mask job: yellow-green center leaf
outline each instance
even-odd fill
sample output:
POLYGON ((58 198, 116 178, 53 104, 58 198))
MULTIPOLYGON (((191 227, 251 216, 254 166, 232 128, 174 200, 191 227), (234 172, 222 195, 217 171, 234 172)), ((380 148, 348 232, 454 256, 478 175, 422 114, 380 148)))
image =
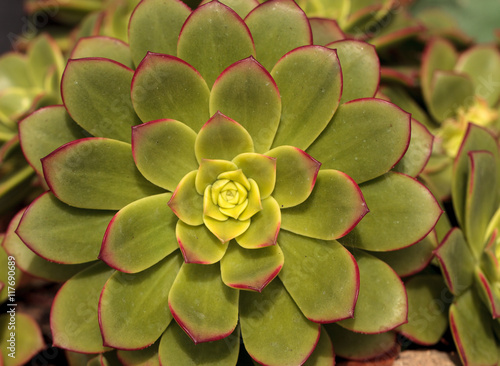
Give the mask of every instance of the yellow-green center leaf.
POLYGON ((177 216, 184 222, 189 225, 195 226, 203 224, 203 197, 198 194, 195 187, 195 182, 197 171, 192 171, 185 176, 180 182, 168 203, 168 205, 177 216))
POLYGON ((239 169, 233 162, 222 160, 201 159, 203 160, 200 163, 195 183, 197 192, 202 196, 208 186, 213 184, 221 173, 239 169))
POLYGON ((237 165, 243 172, 245 176, 254 180, 259 188, 261 198, 264 199, 270 195, 274 189, 276 181, 276 159, 268 156, 254 153, 244 153, 237 156, 233 159, 233 163, 237 165))

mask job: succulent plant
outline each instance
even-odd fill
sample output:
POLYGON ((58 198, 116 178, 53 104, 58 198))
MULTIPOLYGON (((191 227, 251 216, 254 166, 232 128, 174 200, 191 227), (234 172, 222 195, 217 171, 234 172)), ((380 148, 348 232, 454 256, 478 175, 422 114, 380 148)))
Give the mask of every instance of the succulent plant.
POLYGON ((409 249, 428 235, 442 212, 433 195, 414 178, 427 162, 432 140, 407 113, 387 101, 373 98, 378 89, 379 63, 373 47, 359 41, 339 41, 326 47, 313 45, 309 20, 292 0, 272 0, 257 6, 254 2, 237 2, 233 9, 215 0, 192 11, 178 0, 144 0, 136 7, 129 24, 129 44, 102 36, 80 41, 65 69, 61 88, 64 105, 48 107, 35 112, 20 123, 21 144, 26 158, 51 189, 13 219, 2 244, 10 255, 17 255, 20 268, 43 277, 69 278, 54 300, 51 317, 54 344, 76 353, 104 353, 95 360, 116 358, 128 365, 142 359, 160 360, 163 365, 196 364, 233 365, 237 362, 241 340, 254 361, 270 365, 331 364, 335 355, 330 341, 343 330, 374 335, 388 331, 406 322, 407 304, 405 288, 393 268, 376 257, 377 253, 409 249))
POLYGON ((462 361, 464 365, 474 365, 497 364, 499 360, 497 335, 499 335, 500 273, 498 248, 500 224, 500 157, 498 141, 487 130, 474 124, 469 124, 464 138, 454 162, 453 168, 452 195, 454 212, 460 226, 451 229, 436 251, 448 288, 455 297, 449 311, 449 318, 451 330, 462 361))

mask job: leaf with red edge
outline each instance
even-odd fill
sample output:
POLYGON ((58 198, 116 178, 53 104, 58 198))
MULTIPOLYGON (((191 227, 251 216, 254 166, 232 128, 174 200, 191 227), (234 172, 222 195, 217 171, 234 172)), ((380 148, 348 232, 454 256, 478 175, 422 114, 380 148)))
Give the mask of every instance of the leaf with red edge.
POLYGON ((112 210, 120 209, 126 205, 138 199, 151 195, 163 193, 163 190, 153 185, 140 174, 133 161, 131 148, 129 144, 117 140, 102 138, 87 138, 71 142, 56 150, 42 160, 42 165, 45 178, 51 190, 57 198, 69 205, 81 208, 112 210))
POLYGON ((336 20, 327 18, 309 18, 309 21, 311 28, 313 36, 313 44, 320 45, 324 46, 332 42, 342 40, 347 37, 339 26, 336 20))
POLYGON ((179 0, 145 0, 139 2, 130 18, 129 25, 129 40, 133 61, 135 65, 139 65, 140 62, 148 52, 155 52, 175 56, 177 53, 177 43, 179 34, 183 24, 191 12, 188 6, 183 2, 179 0), (151 34, 161 34, 161 37, 152 37, 151 34))
POLYGON ((261 292, 276 276, 283 266, 284 260, 282 251, 278 245, 269 246, 264 248, 250 249, 246 249, 235 243, 231 242, 227 251, 221 261, 221 274, 223 282, 228 286, 238 289, 251 290, 261 292))
POLYGON ((288 292, 306 317, 311 321, 323 323, 333 322, 352 317, 358 296, 360 278, 357 264, 352 255, 340 244, 336 241, 321 241, 293 234, 283 230, 279 233, 279 242, 284 254, 286 264, 278 275, 288 292))
MULTIPOLYGON (((226 5, 232 9, 243 19, 247 16, 250 11, 251 11, 260 4, 259 0, 218 0, 222 3, 226 5)), ((200 2, 200 6, 212 1, 213 0, 204 0, 200 2)))
POLYGON ((282 228, 289 231, 312 238, 327 240, 337 239, 344 236, 352 230, 369 211, 362 193, 358 185, 348 176, 340 171, 328 169, 319 171, 312 193, 304 202, 296 206, 282 210, 282 228))
POLYGON ((306 366, 335 366, 335 354, 332 343, 330 337, 324 327, 321 327, 321 333, 320 338, 313 352, 307 360, 303 365, 306 366))
POLYGON ((190 128, 181 122, 173 120, 159 120, 136 126, 132 129, 132 150, 135 162, 137 167, 148 180, 157 185, 173 192, 182 178, 189 172, 198 168, 198 164, 194 152, 194 146, 196 137, 196 133, 190 128))
POLYGON ((500 290, 497 283, 492 283, 485 275, 481 269, 476 267, 474 275, 475 287, 484 304, 488 308, 489 312, 495 319, 500 317, 500 290))
POLYGON ((249 291, 240 291, 240 322, 243 341, 246 349, 253 359, 262 364, 279 366, 300 365, 311 355, 318 342, 320 334, 320 325, 306 319, 286 290, 280 280, 276 278, 260 293, 249 291))
POLYGON ((294 1, 288 0, 273 0, 264 2, 247 15, 245 22, 250 30, 254 41, 258 61, 268 70, 271 70, 279 59, 288 52, 299 47, 312 44, 312 32, 306 15, 298 5, 294 1))
POLYGON ((199 343, 219 340, 226 337, 232 333, 236 327, 238 319, 238 307, 239 291, 226 286, 221 280, 219 264, 208 265, 184 263, 179 272, 170 291, 168 303, 171 312, 177 322, 195 343, 199 343))
POLYGON ((222 243, 220 239, 210 232, 205 225, 195 226, 191 226, 179 220, 176 227, 177 242, 183 254, 186 263, 211 264, 218 262, 225 254, 227 249, 228 243, 222 243))
POLYGON ((152 345, 144 349, 131 351, 121 350, 117 350, 117 356, 121 363, 125 366, 160 366, 158 353, 159 349, 159 340, 152 345))
POLYGON ((210 97, 210 115, 218 111, 240 123, 249 133, 253 138, 256 152, 262 153, 270 149, 280 121, 281 111, 281 102, 280 95, 275 82, 267 70, 251 56, 230 66, 218 77, 213 86, 210 97))
POLYGON ((290 146, 280 146, 269 151, 265 155, 276 159, 276 182, 272 196, 279 204, 281 208, 293 207, 305 201, 309 196, 313 190, 321 163, 300 149, 290 146))
POLYGON ((143 122, 147 122, 160 119, 174 119, 184 123, 197 133, 209 117, 209 89, 205 81, 196 69, 184 61, 176 57, 167 55, 148 52, 137 68, 132 81, 131 92, 132 103, 137 114, 143 122))
POLYGON ((188 225, 197 226, 203 224, 203 197, 198 194, 195 187, 195 182, 197 171, 192 171, 185 176, 180 182, 168 203, 168 205, 175 214, 180 219, 188 225))
POLYGON ((83 128, 94 136, 112 138, 126 142, 130 142, 130 127, 141 123, 133 108, 130 95, 130 90, 133 74, 132 70, 118 62, 102 58, 88 58, 84 59, 69 60, 61 82, 61 91, 65 107, 73 119, 83 128))
POLYGON ((133 65, 128 44, 118 39, 104 36, 94 36, 92 37, 88 37, 82 38, 77 42, 70 55, 70 59, 91 58, 97 57, 110 59, 122 64, 132 69, 133 65))
POLYGON ((178 56, 196 68, 206 81, 210 88, 220 73, 232 63, 255 54, 254 44, 249 30, 241 18, 230 8, 217 1, 213 1, 192 12, 182 27, 177 45, 177 52, 178 56))

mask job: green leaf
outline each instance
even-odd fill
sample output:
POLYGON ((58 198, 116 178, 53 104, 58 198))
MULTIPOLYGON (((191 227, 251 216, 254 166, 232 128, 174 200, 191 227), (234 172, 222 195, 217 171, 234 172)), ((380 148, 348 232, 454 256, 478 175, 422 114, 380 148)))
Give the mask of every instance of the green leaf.
POLYGON ((405 284, 408 297, 408 323, 404 324, 398 328, 398 331, 406 337, 419 344, 426 345, 433 345, 439 342, 448 327, 448 305, 445 301, 446 287, 441 276, 437 275, 419 275, 408 280, 405 284))
POLYGON ((221 279, 219 264, 208 265, 184 263, 179 272, 170 291, 168 302, 170 310, 176 321, 196 344, 206 342, 219 340, 230 335, 236 327, 238 319, 238 307, 239 291, 226 286, 221 279))
MULTIPOLYGON (((237 0, 222 0, 221 3, 228 6, 233 10, 243 19, 248 15, 248 13, 260 4, 259 0, 243 0, 245 1, 237 0)), ((200 2, 200 6, 205 4, 213 0, 204 0, 200 2)))
POLYGON ((19 133, 23 152, 27 160, 34 169, 41 175, 42 171, 41 159, 65 143, 85 137, 84 130, 73 121, 63 106, 52 106, 37 110, 19 123, 19 133))
POLYGON ((209 231, 205 225, 195 226, 190 226, 179 220, 176 227, 176 231, 177 241, 184 257, 185 263, 212 264, 218 262, 225 255, 227 248, 227 243, 221 243, 221 241, 209 231))
POLYGON ((9 307, 6 311, 14 309, 15 313, 5 313, 0 315, 0 342, 4 345, 0 357, 0 362, 2 362, 2 366, 15 366, 29 364, 29 361, 46 347, 40 327, 32 317, 22 312, 15 311, 15 308, 9 307))
POLYGON ((467 74, 473 81, 475 88, 475 95, 476 95, 486 100, 489 106, 493 106, 498 102, 500 95, 500 90, 496 86, 496 81, 500 79, 500 54, 497 48, 492 45, 477 45, 462 53, 459 58, 455 67, 456 71, 467 74))
POLYGON ((235 157, 232 162, 236 164, 239 169, 241 169, 246 177, 254 180, 257 184, 262 199, 269 197, 275 188, 276 178, 276 159, 268 156, 254 153, 244 153, 235 157))
MULTIPOLYGON (((468 193, 469 169, 470 159, 468 153, 475 150, 490 151, 493 155, 496 162, 500 161, 498 145, 495 139, 488 130, 472 123, 469 124, 453 166, 452 188, 453 206, 459 224, 463 227, 465 223, 466 197, 468 193)), ((497 181, 500 181, 500 169, 497 169, 497 181)))
POLYGON ((28 70, 27 57, 23 54, 11 52, 5 54, 0 57, 0 90, 5 90, 12 87, 26 88, 30 88, 34 85, 30 74, 28 70))
POLYGON ((86 353, 99 353, 107 350, 103 343, 99 326, 98 313, 97 309, 102 288, 114 271, 101 262, 99 262, 77 274, 65 283, 58 292, 52 306, 51 315, 51 328, 54 346, 77 352, 86 353))
POLYGON ((408 310, 408 306, 407 295, 403 284, 397 275, 387 264, 376 258, 360 250, 354 250, 353 253, 359 268, 360 282, 359 293, 353 318, 343 320, 337 323, 347 329, 356 332, 368 334, 373 334, 385 332, 393 329, 402 324, 407 322, 408 310))
POLYGON ((469 77, 455 72, 438 70, 434 74, 432 81, 432 87, 429 104, 429 109, 432 115, 437 121, 442 122, 449 118, 456 117, 460 109, 467 110, 474 100, 474 86, 469 77))
POLYGON ((240 123, 249 133, 253 138, 256 152, 262 153, 270 149, 280 120, 281 110, 281 103, 280 94, 272 77, 253 57, 239 61, 230 66, 218 77, 213 86, 210 97, 210 114, 212 115, 218 111, 240 123))
POLYGON ((312 44, 312 32, 306 15, 294 1, 286 0, 271 0, 263 3, 256 8, 245 18, 245 22, 250 30, 254 41, 258 61, 268 70, 271 70, 279 59, 288 52, 299 47, 312 44))
POLYGON ((197 160, 201 163, 202 159, 214 159, 231 160, 241 153, 254 152, 254 145, 251 137, 247 131, 238 123, 219 112, 217 112, 211 117, 198 134, 195 143, 195 152, 197 160))
POLYGON ((75 274, 88 267, 88 264, 84 264, 68 265, 51 262, 37 255, 24 244, 15 232, 25 210, 22 210, 14 216, 10 223, 3 239, 2 244, 7 254, 16 258, 16 266, 23 271, 37 277, 50 281, 65 281, 75 274))
POLYGON ((448 287, 451 292, 457 296, 470 287, 473 281, 475 262, 474 257, 467 244, 461 230, 457 228, 452 228, 435 252, 435 254, 440 263, 442 271, 448 287))
POLYGON ((464 233, 471 250, 477 259, 483 253, 487 238, 485 236, 486 230, 491 219, 499 206, 499 195, 493 193, 498 189, 500 182, 497 181, 498 173, 500 169, 500 159, 495 159, 495 157, 490 151, 469 151, 469 168, 468 191, 465 200, 465 212, 464 233))
POLYGON ((238 244, 247 249, 253 249, 275 245, 280 228, 281 218, 281 214, 279 205, 273 197, 269 197, 261 201, 262 210, 256 213, 251 219, 250 227, 242 234, 236 237, 238 244))
POLYGON ((380 78, 380 62, 374 46, 362 41, 352 40, 342 40, 328 44, 327 47, 336 50, 341 65, 343 85, 342 90, 341 104, 356 99, 374 97, 378 89, 380 78))
POLYGON ((175 214, 180 219, 188 225, 197 226, 203 224, 203 197, 196 192, 195 186, 195 182, 197 171, 192 171, 185 176, 180 182, 168 203, 168 205, 175 214))
POLYGON ((342 75, 338 58, 335 51, 319 46, 306 46, 291 51, 280 59, 271 72, 280 92, 282 104, 282 111, 280 124, 272 146, 291 145, 304 150, 317 138, 330 121, 336 110, 341 96, 342 84, 342 75))
POLYGON ((136 274, 128 274, 117 271, 108 279, 102 291, 99 303, 99 318, 101 331, 105 345, 110 347, 130 350, 143 348, 149 346, 159 339, 172 319, 172 315, 166 309, 170 289, 182 264, 182 256, 177 251, 150 268, 136 274))
POLYGON ((133 110, 130 94, 130 90, 133 74, 132 70, 121 64, 111 60, 100 58, 93 58, 89 59, 69 60, 61 83, 61 90, 65 107, 73 119, 83 128, 96 137, 108 137, 130 143, 130 127, 142 123, 133 110))
POLYGON ((429 264, 434 255, 433 251, 437 248, 438 244, 435 230, 433 230, 424 238, 418 242, 406 248, 392 251, 382 252, 371 252, 372 255, 380 259, 389 265, 400 277, 409 276, 421 271, 429 264))
POLYGON ((320 136, 307 151, 307 152, 323 163, 323 169, 334 169, 342 171, 354 179, 358 184, 380 176, 390 170, 401 158, 407 150, 410 139, 411 116, 395 105, 379 99, 368 98, 351 102, 341 105, 330 123, 320 136))
POLYGON ((286 366, 294 364, 300 365, 311 355, 317 343, 320 333, 320 326, 306 319, 286 290, 279 279, 275 279, 260 293, 249 291, 240 291, 240 320, 242 336, 246 349, 253 359, 262 364, 281 366, 286 366))
POLYGON ((205 81, 193 67, 177 57, 160 54, 148 53, 136 70, 132 84, 132 102, 136 112, 143 122, 166 118, 173 119, 183 122, 197 133, 209 117, 209 90, 205 81))
POLYGON ((133 161, 130 145, 120 141, 103 138, 87 138, 71 142, 58 149, 43 159, 42 164, 45 178, 52 192, 62 201, 69 205, 81 208, 112 210, 117 210, 138 199, 165 191, 153 185, 140 174, 133 161))
POLYGON ((180 181, 187 173, 198 168, 198 164, 194 151, 196 133, 183 123, 173 120, 159 120, 136 126, 132 130, 132 148, 134 159, 138 169, 148 180, 157 185, 170 191, 174 191, 180 181))
POLYGON ((251 219, 247 219, 243 221, 229 218, 225 221, 221 221, 212 218, 206 215, 204 215, 203 219, 206 227, 222 242, 224 243, 237 237, 243 234, 249 227, 251 223, 251 219))
POLYGON ((135 201, 121 209, 112 219, 102 240, 102 247, 98 257, 110 266, 122 272, 133 273, 142 271, 155 264, 178 248, 175 232, 175 225, 178 220, 167 204, 171 197, 171 193, 158 194, 135 201))
POLYGON ((340 40, 347 38, 339 26, 336 20, 327 18, 309 18, 309 21, 311 28, 313 36, 313 44, 318 45, 324 46, 332 42, 340 40))
POLYGON ((251 290, 261 292, 276 276, 283 266, 284 261, 283 254, 278 244, 262 248, 252 249, 244 248, 234 242, 231 242, 227 251, 221 261, 221 274, 223 282, 228 286, 238 289, 251 290))
POLYGON ((157 341, 156 343, 149 347, 139 350, 128 351, 122 350, 117 350, 117 356, 121 362, 125 366, 160 366, 159 359, 159 342, 157 341))
POLYGON ((279 204, 281 208, 293 207, 305 201, 309 196, 314 188, 321 163, 314 159, 310 155, 299 149, 292 146, 280 146, 266 153, 266 155, 276 159, 276 182, 272 196, 279 204))
POLYGON ((139 65, 140 61, 146 56, 147 52, 155 52, 175 56, 177 53, 177 40, 183 24, 191 12, 188 6, 179 0, 146 0, 139 3, 135 9, 130 19, 129 26, 129 41, 133 60, 135 65, 139 65), (161 34, 161 37, 152 37, 151 34, 161 34))
POLYGON ((232 162, 224 160, 218 160, 202 159, 200 163, 198 171, 195 182, 196 190, 200 195, 204 195, 205 189, 216 181, 218 176, 223 173, 226 172, 238 170, 238 167, 232 162))
POLYGON ((321 327, 321 334, 318 342, 312 354, 303 365, 306 366, 331 366, 335 359, 335 355, 331 340, 327 332, 324 327, 321 327))
POLYGON ((370 211, 352 231, 340 240, 343 244, 366 250, 377 251, 389 251, 407 247, 423 239, 434 227, 442 213, 440 206, 429 190, 415 179, 399 173, 390 172, 379 178, 365 183, 359 186, 370 211))
POLYGON ((216 0, 194 10, 186 21, 182 28, 177 45, 177 53, 179 57, 187 62, 197 69, 206 81, 210 88, 220 73, 230 65, 237 61, 250 56, 255 56, 255 52, 251 34, 242 19, 231 9, 216 0))
POLYGON ((403 173, 416 178, 424 169, 431 155, 434 137, 424 125, 412 118, 411 121, 411 137, 408 149, 399 162, 394 166, 393 171, 403 173))
POLYGON ((171 322, 161 339, 159 351, 159 357, 162 366, 176 366, 180 365, 187 366, 196 366, 202 364, 205 366, 232 366, 236 365, 239 352, 240 344, 239 327, 225 339, 197 344, 192 341, 175 322, 171 322))
POLYGON ((57 75, 57 80, 60 80, 64 66, 64 59, 61 51, 54 40, 47 34, 43 33, 31 42, 27 52, 28 60, 28 72, 30 72, 33 82, 34 80, 35 85, 41 88, 45 88, 47 75, 51 69, 54 69, 57 75))
POLYGON ((313 322, 328 323, 352 317, 358 295, 359 285, 359 272, 354 258, 342 245, 335 241, 326 241, 316 240, 293 234, 282 230, 279 236, 279 242, 285 257, 285 266, 278 275, 287 290, 306 317, 313 322))
POLYGON ((325 324, 324 326, 332 340, 332 342, 335 346, 335 352, 337 356, 355 360, 365 360, 374 358, 392 351, 397 344, 396 339, 396 333, 392 332, 387 332, 376 334, 364 334, 352 332, 335 324, 325 324))
POLYGON ((491 282, 486 276, 480 268, 476 267, 474 275, 475 279, 475 286, 481 299, 488 309, 493 318, 496 319, 500 317, 500 290, 498 287, 498 282, 491 282))
POLYGON ((313 238, 328 240, 336 239, 345 235, 354 228, 369 211, 359 187, 350 177, 339 171, 329 169, 319 171, 313 191, 306 201, 297 206, 282 210, 282 228, 291 232, 313 238))
POLYGON ((491 316, 472 289, 470 289, 455 299, 454 303, 450 306, 450 326, 454 340, 463 364, 470 365, 495 365, 498 361, 498 349, 492 329, 492 321, 491 316))
POLYGON ((118 39, 104 36, 96 36, 92 37, 87 37, 79 40, 73 49, 71 54, 70 59, 90 58, 94 58, 98 57, 113 60, 130 68, 133 68, 133 65, 128 44, 118 39))
POLYGON ((18 227, 16 232, 26 245, 39 256, 51 261, 64 264, 78 264, 97 260, 102 240, 108 224, 115 212, 84 210, 68 206, 60 201, 51 193, 47 192, 39 197, 27 208, 18 227), (86 232, 85 237, 80 234, 86 232))

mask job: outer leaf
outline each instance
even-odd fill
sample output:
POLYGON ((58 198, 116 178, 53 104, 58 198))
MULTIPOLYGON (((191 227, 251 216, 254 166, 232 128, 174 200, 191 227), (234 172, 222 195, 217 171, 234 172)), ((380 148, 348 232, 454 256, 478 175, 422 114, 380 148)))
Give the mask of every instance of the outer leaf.
POLYGON ((314 141, 329 122, 336 110, 340 99, 342 88, 342 77, 339 61, 335 51, 319 46, 304 46, 291 51, 281 58, 272 70, 271 74, 279 88, 282 102, 282 110, 281 121, 273 145, 275 147, 288 144, 304 150, 314 141))
POLYGON ((408 296, 408 323, 401 326, 398 329, 404 336, 419 344, 428 345, 436 344, 442 337, 448 326, 447 311, 447 305, 443 300, 446 288, 441 276, 435 275, 420 275, 410 279, 405 285, 408 296))
POLYGON ((17 268, 36 277, 42 278, 49 281, 65 281, 78 272, 88 267, 88 264, 68 265, 50 262, 37 255, 24 244, 15 232, 25 210, 22 210, 14 216, 9 225, 4 238, 3 237, 2 245, 8 255, 15 257, 17 268))
POLYGON ((276 159, 276 183, 272 195, 282 208, 295 206, 305 201, 309 196, 313 190, 321 163, 314 159, 310 155, 299 149, 292 146, 280 146, 266 153, 266 155, 276 159))
POLYGON ((217 1, 213 1, 197 9, 191 14, 182 27, 177 46, 178 56, 196 68, 207 82, 210 88, 219 74, 230 65, 235 62, 251 55, 255 56, 255 52, 251 34, 244 22, 233 10, 217 1))
POLYGON ((46 181, 53 193, 62 201, 72 206, 83 208, 113 210, 119 209, 131 202, 149 195, 162 193, 162 190, 150 183, 140 175, 133 161, 130 145, 116 140, 101 138, 89 138, 73 141, 56 150, 42 160, 42 165, 46 181))
POLYGON ((346 38, 345 34, 339 26, 336 20, 327 18, 309 18, 309 21, 311 28, 313 36, 313 43, 316 45, 320 45, 324 46, 332 42, 344 39, 346 38))
POLYGON ((11 87, 29 88, 32 87, 33 82, 28 71, 27 58, 25 55, 14 52, 3 54, 0 60, 0 90, 4 90, 11 87))
POLYGON ((238 320, 238 304, 239 292, 225 285, 220 278, 219 264, 210 265, 190 264, 184 263, 179 272, 170 291, 168 304, 174 318, 195 343, 215 341, 226 337, 234 331, 238 320))
POLYGON ((91 37, 81 38, 74 47, 71 53, 70 59, 74 59, 94 57, 106 58, 118 62, 130 68, 134 67, 131 59, 129 45, 115 38, 99 36, 91 37))
POLYGON ((394 167, 393 171, 403 173, 413 177, 417 177, 422 172, 430 158, 432 151, 434 137, 424 125, 412 118, 411 121, 411 137, 408 149, 402 158, 394 167))
POLYGON ((273 197, 269 197, 261 201, 262 206, 262 210, 251 217, 251 223, 249 228, 242 234, 235 239, 243 248, 252 249, 259 248, 276 244, 277 237, 280 230, 281 218, 281 214, 279 205, 273 197))
POLYGON ((254 145, 251 137, 245 129, 235 121, 227 117, 218 111, 211 117, 198 134, 195 143, 195 152, 197 160, 201 163, 202 159, 214 159, 231 160, 239 154, 250 152, 254 152, 254 145))
POLYGON ((286 0, 272 0, 263 3, 252 11, 245 19, 245 21, 251 32, 255 43, 255 47, 259 62, 267 69, 271 70, 279 59, 288 52, 299 47, 312 44, 312 32, 306 15, 294 1, 286 0))
POLYGON ((178 243, 184 257, 184 261, 187 263, 212 264, 217 262, 225 255, 227 248, 227 243, 223 243, 203 225, 197 226, 190 226, 179 220, 176 227, 176 234, 178 243))
POLYGON ((102 263, 97 263, 68 280, 58 292, 52 306, 51 315, 51 328, 54 345, 66 349, 77 352, 88 353, 99 353, 108 350, 104 347, 99 326, 97 308, 101 290, 105 283, 114 271, 102 263))
POLYGON ((287 292, 279 279, 275 279, 260 293, 241 291, 240 314, 240 321, 243 341, 248 352, 254 360, 262 364, 284 366, 295 364, 302 364, 312 353, 318 341, 320 330, 319 325, 307 320, 287 292))
POLYGON ((19 133, 22 147, 25 158, 36 171, 41 175, 42 171, 41 159, 62 145, 68 142, 85 137, 84 130, 72 120, 63 106, 52 106, 37 110, 19 123, 19 133))
POLYGON ((279 241, 284 253, 286 265, 278 275, 285 287, 306 317, 311 321, 324 323, 336 321, 352 317, 357 299, 359 287, 359 271, 353 256, 341 245, 335 241, 321 241, 308 238, 282 231, 279 236, 279 241))
POLYGON ((476 267, 474 275, 475 275, 475 282, 478 293, 483 302, 487 307, 492 317, 496 319, 500 317, 500 291, 498 287, 497 283, 492 283, 485 275, 482 270, 476 267))
POLYGON ((142 271, 155 264, 178 248, 175 233, 175 225, 178 220, 167 204, 172 194, 169 193, 142 198, 126 206, 115 215, 109 224, 102 242, 99 258, 112 267, 122 272, 133 273, 142 271))
POLYGON ((470 289, 457 298, 450 308, 450 325, 454 339, 462 361, 465 365, 495 365, 498 361, 498 353, 494 335, 491 328, 491 318, 474 291, 470 289))
POLYGON ((335 324, 326 324, 324 326, 335 345, 335 351, 337 355, 348 359, 361 360, 370 359, 387 353, 393 349, 397 344, 396 337, 396 333, 392 332, 388 332, 377 334, 366 334, 354 333, 335 324))
POLYGON ((47 192, 34 201, 26 210, 16 232, 26 245, 38 255, 50 261, 67 264, 77 264, 97 260, 103 236, 109 223, 115 212, 84 210, 68 206, 60 201, 51 193, 47 192), (86 232, 85 237, 80 234, 86 232))
POLYGON ((465 200, 465 214, 464 231, 469 245, 476 258, 480 257, 484 250, 485 242, 485 234, 489 223, 499 205, 499 197, 493 193, 498 189, 500 182, 497 181, 497 173, 500 169, 500 159, 495 159, 494 155, 488 151, 472 151, 468 153, 470 160, 470 164, 468 184, 468 191, 465 200))
POLYGON ((332 170, 321 170, 318 174, 316 183, 314 187, 313 191, 306 201, 299 205, 282 211, 282 228, 295 233, 313 238, 328 240, 336 239, 345 235, 354 228, 367 213, 369 211, 367 207, 361 191, 356 183, 348 176, 340 171, 332 170))
POLYGON ((249 133, 253 138, 256 152, 262 153, 270 149, 273 140, 280 120, 281 110, 281 99, 276 84, 271 76, 253 57, 239 61, 227 68, 215 81, 210 97, 210 114, 212 115, 218 111, 240 123, 249 133))
POLYGON ((343 87, 342 90, 341 104, 356 99, 374 97, 378 89, 380 78, 380 62, 374 46, 361 41, 351 40, 341 40, 336 42, 328 44, 327 47, 336 50, 339 58, 342 70, 343 87))
POLYGON ((15 311, 15 308, 9 307, 6 311, 14 309, 15 313, 3 313, 0 317, 0 342, 5 346, 2 350, 3 360, 0 359, 1 364, 7 366, 13 366, 27 364, 31 359, 45 348, 45 344, 42 333, 36 321, 30 316, 21 312, 15 311))
POLYGON ((359 294, 353 318, 340 321, 338 324, 347 329, 357 332, 371 334, 381 333, 393 329, 402 324, 407 322, 408 310, 408 304, 406 292, 403 284, 400 279, 396 274, 388 265, 374 257, 362 251, 357 250, 352 252, 359 267, 360 283, 359 294))
POLYGON ((236 364, 238 357, 240 344, 239 327, 232 334, 225 338, 220 340, 198 344, 194 343, 182 330, 175 322, 171 322, 161 339, 159 351, 159 356, 161 365, 168 366, 175 366, 179 365, 192 366, 196 366, 202 364, 208 366, 232 366, 236 364))
POLYGON ((172 319, 172 315, 165 309, 168 299, 169 292, 182 263, 182 256, 178 252, 169 256, 149 269, 136 274, 127 274, 117 271, 108 279, 102 291, 99 302, 99 321, 102 334, 105 345, 116 348, 133 350, 143 348, 151 345, 160 337, 172 319))
POLYGON ((157 342, 151 346, 144 349, 131 351, 119 350, 117 352, 117 356, 121 363, 125 366, 160 366, 158 353, 159 349, 159 342, 157 342))
POLYGON ((435 198, 426 187, 413 178, 402 174, 390 172, 379 178, 360 185, 366 203, 370 209, 370 213, 348 234, 340 240, 343 244, 373 251, 389 251, 407 247, 421 240, 431 231, 441 215, 442 211, 435 198))
POLYGON ((267 198, 273 192, 276 181, 276 159, 268 156, 254 153, 243 153, 234 158, 232 162, 236 164, 238 168, 242 170, 246 177, 254 180, 259 188, 260 196, 263 199, 267 198))
MULTIPOLYGON (((232 9, 243 19, 247 16, 249 12, 259 5, 261 3, 257 0, 222 0, 220 2, 226 5, 232 9)), ((207 3, 212 0, 203 0, 199 5, 203 5, 207 3)))
POLYGON ((410 115, 391 103, 377 99, 361 99, 344 104, 338 110, 330 123, 320 136, 306 151, 323 163, 323 168, 340 170, 354 179, 358 184, 380 176, 390 170, 401 158, 407 150, 410 139, 410 115))
POLYGON ((255 249, 245 249, 233 242, 230 245, 227 252, 221 261, 221 273, 223 282, 227 285, 234 288, 246 290, 252 290, 260 292, 274 279, 283 266, 284 261, 283 254, 279 246, 275 245, 263 248, 255 249))
POLYGON ((321 327, 321 333, 319 341, 311 355, 303 365, 306 366, 331 366, 335 364, 335 355, 331 340, 327 332, 324 327, 321 327))
POLYGON ((209 117, 209 90, 205 81, 193 67, 177 57, 153 53, 148 53, 136 70, 132 83, 132 102, 136 112, 143 122, 167 118, 181 121, 191 128, 197 133, 209 117))
POLYGON ((168 205, 173 212, 184 222, 189 225, 195 226, 203 224, 203 198, 197 192, 195 186, 195 182, 197 171, 192 171, 183 178, 174 192, 168 203, 168 205))
POLYGON ((28 57, 28 64, 29 68, 28 70, 36 86, 43 88, 45 85, 47 74, 50 69, 54 68, 57 75, 57 79, 59 79, 64 67, 64 60, 60 50, 55 41, 51 37, 46 34, 43 34, 34 39, 29 48, 27 53, 28 57))
POLYGON ((130 143, 130 127, 141 122, 135 113, 133 109, 129 91, 133 75, 133 71, 125 66, 112 60, 100 58, 90 58, 84 59, 70 60, 67 65, 61 83, 61 90, 65 106, 71 116, 77 123, 94 136, 113 138, 130 143))
POLYGON ((137 167, 146 178, 157 185, 170 191, 174 191, 181 179, 189 172, 196 169, 198 165, 194 152, 194 145, 196 137, 196 133, 191 129, 182 123, 174 120, 159 120, 137 126, 132 129, 132 148, 135 162, 137 167))
POLYGON ((189 6, 178 0, 146 0, 139 3, 135 9, 130 19, 129 26, 129 40, 134 64, 138 65, 145 55, 149 52, 155 52, 175 56, 177 53, 177 41, 182 26, 190 13, 189 6), (161 34, 161 37, 151 37, 152 34, 161 34))

